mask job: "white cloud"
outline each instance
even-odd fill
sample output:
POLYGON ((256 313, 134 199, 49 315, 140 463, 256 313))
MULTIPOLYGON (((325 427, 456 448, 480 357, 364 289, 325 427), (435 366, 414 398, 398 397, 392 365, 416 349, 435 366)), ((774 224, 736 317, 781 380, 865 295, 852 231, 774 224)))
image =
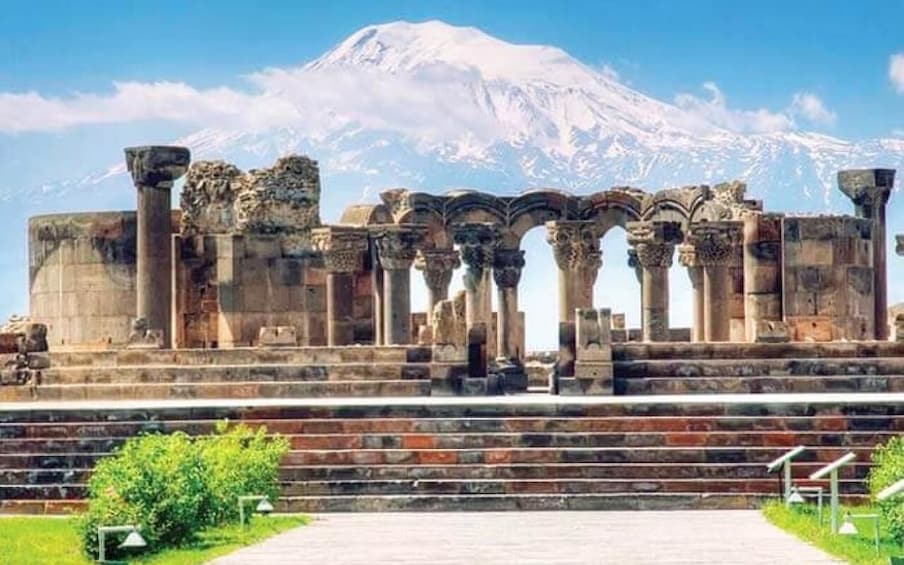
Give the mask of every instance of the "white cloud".
POLYGON ((904 95, 904 53, 895 53, 890 58, 888 75, 897 92, 904 95))
POLYGON ((834 125, 837 119, 836 113, 828 109, 823 102, 817 95, 807 92, 799 92, 794 94, 792 102, 789 110, 792 115, 801 116, 812 123, 821 125, 830 126, 834 125))
POLYGON ((773 112, 764 108, 753 110, 741 110, 728 107, 726 97, 719 87, 713 82, 706 82, 702 86, 709 94, 709 100, 687 93, 681 93, 675 96, 675 103, 692 116, 714 125, 736 132, 747 133, 765 133, 789 130, 795 127, 794 121, 787 115, 781 112, 773 112))

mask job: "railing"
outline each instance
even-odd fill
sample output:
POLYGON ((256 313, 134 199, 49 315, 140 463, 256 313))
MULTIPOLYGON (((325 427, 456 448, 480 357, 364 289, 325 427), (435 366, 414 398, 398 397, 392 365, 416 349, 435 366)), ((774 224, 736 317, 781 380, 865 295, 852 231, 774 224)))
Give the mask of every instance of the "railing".
POLYGON ((851 452, 832 462, 810 475, 810 480, 817 480, 822 479, 829 474, 830 486, 830 508, 831 530, 834 534, 838 532, 838 517, 839 495, 838 472, 840 468, 856 459, 856 455, 851 452))
POLYGON ((767 467, 767 472, 771 473, 780 467, 783 469, 784 485, 783 492, 786 505, 790 504, 791 491, 792 487, 792 474, 791 472, 792 460, 807 448, 804 446, 798 446, 784 454, 770 463, 767 467))

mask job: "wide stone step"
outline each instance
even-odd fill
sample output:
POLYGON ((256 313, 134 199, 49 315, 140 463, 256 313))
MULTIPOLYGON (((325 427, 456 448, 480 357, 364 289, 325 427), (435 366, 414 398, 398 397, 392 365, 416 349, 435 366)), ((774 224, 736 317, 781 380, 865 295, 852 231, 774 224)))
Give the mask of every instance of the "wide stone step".
POLYGON ((614 382, 615 393, 621 395, 666 395, 743 393, 747 394, 786 393, 890 392, 904 392, 904 376, 877 375, 861 376, 846 376, 726 376, 626 378, 616 378, 614 382))
POLYGON ((667 494, 649 493, 642 495, 635 493, 619 493, 615 494, 573 494, 439 495, 394 495, 316 496, 285 497, 278 500, 276 507, 278 511, 311 513, 338 512, 443 511, 543 511, 566 510, 660 510, 683 509, 754 509, 765 499, 775 495, 771 493, 749 494, 713 494, 685 493, 667 494))
MULTIPOLYGON (((755 463, 735 464, 685 464, 663 463, 639 464, 561 464, 468 465, 431 465, 305 466, 298 467, 284 466, 280 469, 280 480, 286 482, 323 481, 394 481, 419 479, 430 480, 475 480, 498 479, 523 480, 550 479, 607 479, 611 480, 700 479, 716 480, 735 479, 769 479, 777 482, 777 475, 767 475, 764 465, 755 463)), ((67 469, 0 469, 0 484, 13 485, 29 485, 78 484, 86 483, 91 473, 91 468, 67 469)), ((841 479, 863 481, 872 466, 867 462, 854 462, 840 470, 841 479)), ((800 479, 806 478, 822 466, 821 462, 800 462, 793 466, 794 477, 800 479)))
POLYGON ((781 358, 763 359, 758 358, 748 359, 650 360, 615 362, 613 368, 616 379, 681 377, 682 378, 699 377, 812 376, 849 376, 853 377, 883 375, 895 376, 904 375, 904 356, 890 358, 852 358, 788 359, 781 358))
POLYGON ((0 401, 18 402, 38 401, 123 400, 146 399, 231 399, 333 397, 360 397, 383 396, 390 397, 429 396, 431 389, 430 380, 377 380, 373 381, 277 382, 185 383, 101 384, 79 385, 29 385, 0 387, 0 401))
POLYGON ((51 361, 53 367, 80 366, 105 367, 147 365, 215 365, 282 364, 302 365, 307 364, 366 363, 420 363, 429 362, 431 358, 430 348, 415 346, 345 346, 339 347, 250 348, 218 349, 139 350, 51 351, 51 361))
MULTIPOLYGON (((784 432, 805 433, 858 431, 867 432, 904 433, 904 416, 865 415, 791 416, 699 416, 681 417, 661 416, 639 417, 563 417, 463 418, 336 418, 286 419, 276 410, 273 419, 250 418, 242 422, 252 428, 263 426, 271 433, 287 435, 316 434, 365 434, 372 433, 395 434, 525 433, 533 434, 570 433, 620 433, 628 435, 662 432, 784 432)), ((36 422, 30 417, 31 412, 19 412, 20 418, 0 424, 0 438, 69 439, 128 437, 142 433, 183 431, 191 435, 211 434, 217 423, 216 418, 202 420, 186 419, 156 420, 120 421, 121 415, 99 422, 62 421, 36 422)), ((72 415, 73 419, 92 415, 78 412, 72 415)))
MULTIPOLYGON (((631 434, 602 432, 502 433, 385 434, 381 433, 339 434, 303 434, 283 435, 294 450, 406 449, 495 449, 520 448, 673 447, 784 447, 802 445, 809 446, 866 447, 885 442, 899 435, 894 432, 796 432, 780 431, 722 432, 692 431, 688 432, 640 432, 631 434)), ((79 453, 110 452, 126 441, 127 437, 85 437, 81 438, 42 438, 0 439, 0 451, 8 453, 79 453)), ((806 461, 806 453, 800 457, 806 461)))
POLYGON ((430 364, 378 363, 347 363, 306 365, 276 364, 186 366, 172 365, 142 365, 110 367, 76 367, 52 368, 42 372, 40 385, 99 384, 175 384, 253 382, 324 382, 341 381, 430 380, 430 364))
POLYGON ((775 359, 780 358, 795 359, 840 358, 904 357, 904 343, 885 341, 867 341, 863 342, 833 342, 817 343, 803 342, 781 343, 688 343, 684 342, 652 343, 613 343, 613 361, 673 360, 724 359, 775 359))
MULTIPOLYGON (((669 463, 692 464, 716 463, 731 464, 758 463, 764 465, 786 451, 787 447, 602 447, 598 448, 511 448, 489 449, 401 449, 291 450, 284 459, 283 465, 293 466, 324 465, 334 466, 353 465, 433 465, 486 464, 490 465, 580 463, 618 463, 622 464, 649 463, 669 463)), ((98 459, 110 453, 106 452, 75 453, 0 453, 0 469, 54 469, 91 468, 98 459)), ((870 447, 853 446, 849 447, 822 447, 807 449, 806 461, 831 461, 850 451, 857 453, 860 460, 869 461, 870 447)))

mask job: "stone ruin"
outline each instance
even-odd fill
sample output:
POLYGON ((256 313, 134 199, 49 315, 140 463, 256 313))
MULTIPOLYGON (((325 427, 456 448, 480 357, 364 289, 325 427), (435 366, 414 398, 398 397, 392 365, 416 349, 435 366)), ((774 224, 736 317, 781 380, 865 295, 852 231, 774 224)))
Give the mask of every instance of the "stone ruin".
POLYGON ((127 162, 139 195, 137 212, 41 216, 29 220, 31 317, 47 326, 52 347, 213 348, 422 344, 431 346, 435 364, 466 365, 480 346, 482 365, 502 376, 524 366, 524 319, 518 305, 518 289, 525 262, 520 240, 533 227, 543 228, 558 268, 559 349, 556 374, 564 390, 607 391, 607 360, 593 358, 596 334, 609 341, 767 343, 884 340, 888 338, 884 211, 894 179, 893 171, 873 169, 839 172, 839 187, 853 202, 855 215, 810 217, 765 212, 761 202, 745 199, 746 186, 739 182, 668 189, 653 193, 624 187, 579 196, 553 190, 535 190, 509 197, 461 190, 441 195, 398 189, 382 192, 380 204, 350 206, 337 224, 322 225, 319 212, 321 186, 317 162, 302 156, 281 157, 272 167, 245 172, 223 161, 190 163, 187 149, 168 147, 128 148, 127 162), (595 308, 594 285, 603 260, 599 239, 614 227, 625 227, 630 247, 628 260, 641 288, 643 320, 639 329, 625 328, 624 316, 595 308), (668 272, 677 253, 693 288, 693 326, 688 329, 670 325, 668 272), (427 313, 411 312, 411 266, 420 271, 430 296, 427 313), (452 300, 447 297, 451 277, 461 265, 466 289, 452 300), (186 179, 179 210, 170 210, 170 189, 183 173, 186 179), (491 309, 493 291, 499 308, 491 309))

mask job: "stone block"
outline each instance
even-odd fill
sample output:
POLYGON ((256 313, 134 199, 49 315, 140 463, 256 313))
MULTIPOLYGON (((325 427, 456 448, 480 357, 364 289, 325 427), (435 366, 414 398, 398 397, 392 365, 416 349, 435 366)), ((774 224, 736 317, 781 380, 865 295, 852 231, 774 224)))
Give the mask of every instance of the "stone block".
POLYGON ((575 353, 577 361, 611 361, 612 356, 611 349, 611 313, 608 309, 604 310, 590 309, 576 309, 576 316, 575 339, 576 345, 575 353))
POLYGON ((302 260, 289 258, 279 258, 274 261, 274 269, 273 278, 276 284, 289 287, 300 285, 303 283, 304 262, 302 260))
POLYGON ((611 326, 612 330, 626 330, 626 315, 623 313, 612 313, 611 316, 611 326))
POLYGON ((265 326, 260 328, 258 336, 258 347, 295 347, 298 343, 296 328, 295 326, 265 326))
POLYGON ((558 383, 558 389, 559 395, 564 396, 613 395, 612 380, 607 382, 592 378, 568 377, 560 377, 558 383))
POLYGON ((834 336, 834 325, 832 319, 824 316, 798 316, 786 319, 786 321, 791 329, 794 341, 824 342, 833 340, 834 336))
POLYGON ((754 330, 753 341, 757 343, 788 343, 791 339, 791 331, 788 325, 784 321, 776 320, 758 320, 754 326, 754 330))
POLYGON ((834 250, 836 242, 833 240, 818 240, 816 241, 809 241, 804 244, 800 258, 802 263, 808 265, 832 265, 834 258, 834 250))
POLYGON ((445 344, 439 343, 433 345, 433 358, 435 362, 444 363, 467 363, 467 352, 466 348, 455 344, 445 344))
POLYGON ((147 320, 143 318, 136 318, 132 323, 132 330, 128 338, 127 349, 162 349, 164 346, 163 335, 163 331, 159 329, 148 328, 147 320))
POLYGON ((900 343, 904 342, 904 314, 898 314, 895 319, 894 326, 895 332, 894 330, 895 341, 900 343))

